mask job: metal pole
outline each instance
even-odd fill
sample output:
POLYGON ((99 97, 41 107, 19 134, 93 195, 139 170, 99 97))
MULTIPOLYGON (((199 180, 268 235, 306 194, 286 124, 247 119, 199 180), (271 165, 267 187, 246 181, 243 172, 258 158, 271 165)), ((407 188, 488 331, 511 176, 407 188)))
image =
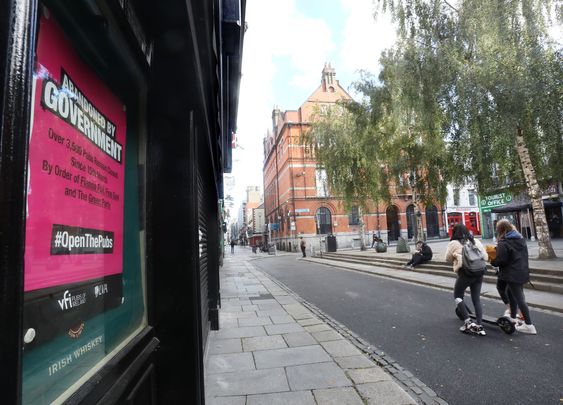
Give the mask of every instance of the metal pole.
POLYGON ((535 227, 533 226, 533 222, 532 218, 530 214, 530 210, 531 209, 527 208, 528 220, 528 222, 530 226, 531 233, 530 237, 531 241, 535 241, 536 240, 535 227))

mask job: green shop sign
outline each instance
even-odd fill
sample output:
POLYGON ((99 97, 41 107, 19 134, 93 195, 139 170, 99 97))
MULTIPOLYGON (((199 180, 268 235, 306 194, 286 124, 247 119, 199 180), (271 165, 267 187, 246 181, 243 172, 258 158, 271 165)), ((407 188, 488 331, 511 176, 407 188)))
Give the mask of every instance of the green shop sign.
POLYGON ((484 196, 479 199, 479 205, 481 212, 485 213, 490 212, 494 208, 503 206, 511 202, 513 198, 511 194, 506 192, 501 192, 495 194, 484 196))

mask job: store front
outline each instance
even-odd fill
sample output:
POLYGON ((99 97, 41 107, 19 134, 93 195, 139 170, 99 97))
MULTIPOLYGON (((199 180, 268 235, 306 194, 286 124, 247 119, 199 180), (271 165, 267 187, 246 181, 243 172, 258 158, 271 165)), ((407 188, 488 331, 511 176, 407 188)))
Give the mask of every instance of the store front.
POLYGON ((0 350, 2 402, 12 404, 89 403, 113 404, 204 403, 203 365, 208 331, 218 328, 220 246, 222 242, 221 219, 222 173, 231 169, 231 137, 236 128, 236 114, 244 24, 244 1, 173 2, 164 7, 145 1, 88 2, 8 0, 0 6, 2 81, 6 90, 1 97, 0 170, 0 244, 2 251, 0 266, 0 350))
POLYGON ((491 213, 493 209, 503 207, 513 201, 513 197, 511 193, 507 192, 499 192, 497 193, 491 194, 478 197, 479 210, 481 215, 482 233, 482 237, 485 239, 489 239, 493 238, 495 234, 496 214, 491 213))
MULTIPOLYGON (((479 200, 479 204, 483 226, 483 238, 493 238, 496 222, 501 219, 506 219, 510 221, 522 235, 528 239, 535 239, 536 233, 534 222, 532 205, 529 198, 525 194, 521 194, 514 196, 507 192, 502 192, 482 197, 479 200)), ((543 203, 548 226, 552 218, 560 218, 561 208, 562 204, 559 198, 544 198, 543 203)), ((558 238, 556 228, 552 225, 550 231, 551 237, 558 238)))

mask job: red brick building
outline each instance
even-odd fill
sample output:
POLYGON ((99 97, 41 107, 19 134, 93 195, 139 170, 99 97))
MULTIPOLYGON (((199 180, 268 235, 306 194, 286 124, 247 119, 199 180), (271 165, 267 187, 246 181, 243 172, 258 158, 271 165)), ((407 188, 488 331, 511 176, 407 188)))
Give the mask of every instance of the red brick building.
MULTIPOLYGON (((280 111, 276 107, 272 113, 272 129, 268 131, 264 140, 264 165, 263 169, 264 189, 264 206, 266 222, 273 225, 271 233, 272 241, 277 243, 279 250, 298 250, 299 238, 304 237, 310 245, 318 247, 326 235, 335 234, 339 247, 360 246, 358 208, 353 206, 351 210, 345 210, 342 199, 331 194, 326 185, 326 174, 318 164, 308 148, 303 145, 301 139, 303 132, 309 129, 313 113, 318 109, 322 109, 334 104, 340 99, 352 99, 336 79, 335 70, 328 64, 323 68, 321 84, 297 110, 280 111)), ((367 244, 371 239, 371 234, 378 233, 386 241, 398 240, 399 235, 410 239, 414 234, 415 215, 418 211, 412 203, 411 195, 396 195, 391 204, 381 204, 362 216, 365 226, 365 238, 367 244)), ((420 213, 427 238, 438 237, 445 232, 443 224, 443 209, 439 206, 420 207, 420 213)))

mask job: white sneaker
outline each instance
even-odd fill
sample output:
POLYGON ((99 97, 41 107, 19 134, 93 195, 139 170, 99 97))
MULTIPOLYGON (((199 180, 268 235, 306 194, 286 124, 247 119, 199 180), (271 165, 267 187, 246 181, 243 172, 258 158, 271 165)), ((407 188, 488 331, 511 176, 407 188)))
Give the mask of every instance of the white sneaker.
POLYGON ((527 334, 536 335, 537 333, 535 326, 532 324, 529 325, 524 323, 525 324, 519 325, 517 323, 516 328, 516 330, 521 333, 527 334))
POLYGON ((461 332, 468 333, 472 327, 474 328, 478 326, 471 320, 466 320, 462 326, 459 329, 461 332))
POLYGON ((507 308, 504 312, 503 316, 506 317, 510 318, 511 317, 511 313, 510 308, 507 308))
POLYGON ((472 333, 481 336, 486 336, 486 333, 483 327, 483 326, 473 323, 470 327, 468 331, 472 333))

